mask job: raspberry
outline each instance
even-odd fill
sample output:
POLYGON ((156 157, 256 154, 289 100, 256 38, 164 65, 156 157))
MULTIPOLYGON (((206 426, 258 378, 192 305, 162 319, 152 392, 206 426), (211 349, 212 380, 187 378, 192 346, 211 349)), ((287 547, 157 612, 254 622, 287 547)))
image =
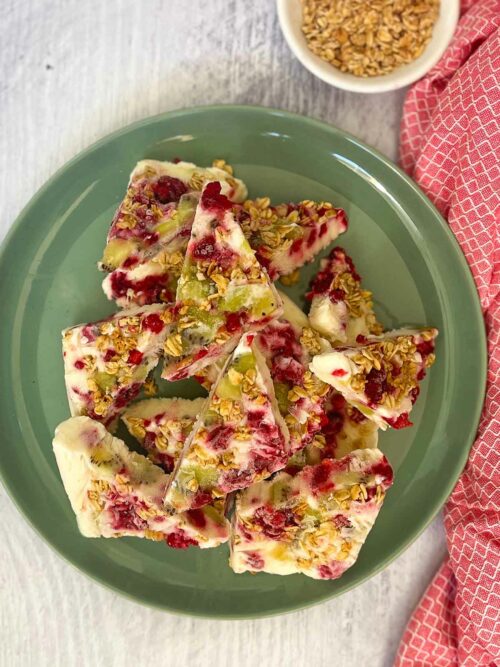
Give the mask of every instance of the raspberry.
POLYGON ((135 365, 136 365, 140 364, 143 358, 143 353, 136 349, 134 349, 129 352, 128 359, 128 363, 135 365))
POLYGON ((168 176, 161 176, 153 187, 154 196, 159 202, 165 204, 173 202, 178 202, 181 196, 187 192, 187 187, 181 180, 168 176))
POLYGON ((221 187, 220 183, 212 182, 205 186, 201 199, 201 203, 205 209, 211 209, 222 212, 231 209, 231 203, 225 196, 221 194, 221 187))
POLYGON ((197 546, 197 541, 193 539, 186 535, 184 531, 181 529, 176 532, 168 535, 165 540, 168 546, 174 548, 183 549, 187 548, 192 545, 197 546))
POLYGON ((145 317, 142 323, 143 330, 149 330, 155 333, 160 333, 165 325, 158 314, 153 313, 145 317))

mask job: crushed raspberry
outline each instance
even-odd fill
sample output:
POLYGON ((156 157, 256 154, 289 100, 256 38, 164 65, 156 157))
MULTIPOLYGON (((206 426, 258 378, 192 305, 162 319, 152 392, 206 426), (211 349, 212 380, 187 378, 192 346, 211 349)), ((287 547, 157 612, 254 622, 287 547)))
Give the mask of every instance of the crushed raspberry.
POLYGON ((342 377, 346 375, 347 375, 347 371, 346 371, 343 369, 335 369, 335 370, 331 372, 331 375, 335 377, 342 377))
POLYGON ((150 246, 153 245, 158 242, 160 236, 156 233, 150 233, 142 236, 143 241, 146 246, 150 246))
POLYGON ((163 330, 164 324, 158 314, 152 313, 144 318, 142 325, 143 330, 149 330, 154 333, 158 334, 163 330))
POLYGON ((292 357, 298 360, 302 359, 303 350, 301 345, 298 341, 293 328, 290 324, 282 322, 271 322, 259 335, 259 343, 266 349, 272 352, 273 357, 292 357))
POLYGON ((128 359, 128 363, 131 364, 136 365, 140 364, 143 358, 143 353, 136 349, 134 349, 129 352, 128 359))
POLYGON ((329 487, 333 488, 333 484, 330 480, 330 475, 332 467, 332 462, 329 460, 325 460, 320 464, 313 467, 310 484, 313 492, 325 492, 329 487))
POLYGON ((198 542, 190 537, 181 529, 168 535, 165 540, 168 546, 179 549, 184 549, 190 546, 197 546, 198 542))
POLYGON ((339 221, 342 226, 344 231, 348 229, 348 220, 345 211, 342 209, 337 209, 337 217, 338 223, 339 221))
POLYGON ((89 343, 94 342, 96 339, 96 327, 92 324, 87 324, 82 330, 82 337, 86 339, 89 343))
POLYGON ((345 564, 341 562, 334 562, 329 565, 320 565, 318 568, 318 573, 322 579, 336 579, 342 575, 346 568, 345 564))
POLYGON ((218 451, 223 450, 227 448, 234 432, 233 426, 221 424, 210 430, 207 434, 207 443, 213 450, 218 451))
POLYGON ((127 296, 129 289, 134 293, 135 301, 140 303, 141 305, 160 302, 159 301, 169 302, 173 300, 174 294, 167 288, 171 277, 168 273, 147 276, 140 280, 133 281, 128 278, 126 273, 121 271, 114 271, 110 275, 112 294, 114 299, 122 298, 127 296))
POLYGON ((108 509, 110 516, 112 528, 117 531, 124 530, 143 530, 147 528, 147 522, 137 515, 133 504, 126 500, 114 501, 108 509))
POLYGON ((328 224, 324 223, 320 226, 319 233, 319 238, 321 238, 327 233, 328 229, 327 225, 328 224))
MULTIPOLYGON (((145 205, 149 205, 150 201, 149 197, 143 192, 142 191, 138 191, 134 193, 133 198, 133 202, 145 205)), ((123 217, 123 214, 121 214, 121 217, 123 217)))
POLYGON ((289 254, 293 254, 297 253, 301 250, 303 243, 303 239, 299 238, 294 240, 289 250, 289 254))
POLYGON ((335 526, 339 531, 343 528, 348 528, 352 527, 351 521, 344 515, 340 514, 335 515, 332 520, 335 526))
POLYGON ((298 385, 303 379, 305 369, 303 365, 291 357, 280 357, 273 358, 272 370, 271 375, 274 382, 290 383, 296 385, 298 385))
POLYGON ((196 361, 203 358, 208 355, 208 350, 204 349, 201 349, 194 355, 193 360, 196 361))
POLYGON ((328 292, 333 279, 333 274, 327 269, 319 272, 316 277, 311 284, 311 288, 307 295, 306 295, 308 299, 312 299, 316 295, 320 295, 328 292))
POLYGON ((265 411, 254 410, 247 414, 247 418, 248 422, 252 429, 257 429, 263 427, 264 425, 263 421, 265 416, 265 411))
POLYGON ((331 408, 335 411, 339 411, 343 409, 345 406, 346 402, 344 398, 341 394, 336 392, 331 396, 330 401, 331 408))
POLYGON ((368 342, 368 338, 362 334, 358 334, 356 338, 356 342, 359 344, 365 344, 368 342))
POLYGON ((118 393, 115 399, 115 407, 118 409, 124 407, 136 397, 140 391, 141 385, 140 383, 134 383, 128 387, 123 387, 118 393))
POLYGON ((416 347, 418 352, 420 353, 423 359, 424 359, 430 354, 434 352, 435 347, 433 339, 428 341, 419 342, 416 347))
MULTIPOLYGON (((143 443, 146 448, 152 450, 156 449, 156 437, 154 432, 150 431, 146 431, 143 443)), ((146 424, 144 421, 144 428, 146 428, 146 424)))
POLYGON ((383 477, 384 481, 387 485, 391 485, 393 480, 393 472, 392 468, 389 463, 384 457, 381 461, 373 465, 367 473, 373 475, 378 475, 383 477))
POLYGON ((360 282, 361 278, 356 269, 354 265, 353 261, 349 255, 347 255, 343 249, 339 247, 337 247, 332 250, 330 257, 344 262, 348 267, 349 271, 355 280, 360 282))
POLYGON ((315 244, 317 239, 318 233, 316 229, 313 229, 309 235, 307 239, 307 243, 306 244, 308 248, 310 248, 315 244))
POLYGON ((418 381, 422 381, 425 377, 426 375, 426 371, 424 367, 422 367, 419 371, 417 375, 417 379, 418 381))
POLYGON ((265 536, 276 540, 282 537, 287 527, 295 525, 295 521, 293 513, 288 509, 274 509, 269 505, 265 505, 256 510, 253 518, 253 522, 262 528, 262 532, 265 536))
POLYGON ((371 404, 378 404, 382 399, 385 391, 387 391, 387 377, 386 373, 383 369, 377 370, 374 368, 368 373, 364 390, 371 404))
MULTIPOLYGON (((270 270, 271 261, 270 259, 260 252, 258 248, 255 251, 256 256, 259 262, 266 270, 270 270)), ((277 274, 270 274, 271 281, 272 280, 274 280, 277 276, 277 274)))
POLYGON ((207 209, 223 212, 231 209, 231 203, 227 198, 227 197, 221 194, 221 185, 217 182, 211 182, 205 186, 201 199, 202 206, 207 209))
POLYGON ((234 490, 243 488, 251 483, 252 479, 252 470, 246 470, 232 469, 223 475, 223 479, 221 481, 221 487, 228 493, 234 490))
POLYGON ((212 498, 210 492, 206 491, 199 490, 194 497, 192 503, 192 509, 196 509, 201 507, 211 502, 212 498))
POLYGON ((218 246, 214 235, 210 234, 192 244, 189 251, 191 255, 196 261, 211 260, 217 263, 221 269, 227 268, 234 262, 235 254, 229 247, 222 247, 218 246))
POLYGON ((206 527, 206 518, 204 512, 200 509, 192 509, 185 512, 190 522, 196 527, 202 529, 206 527))
POLYGON ((326 416, 327 418, 327 424, 323 427, 322 432, 328 442, 329 439, 333 439, 342 429, 344 422, 344 417, 342 413, 334 411, 329 411, 326 416))
POLYGON ((413 405, 416 401, 418 397, 420 392, 420 388, 417 386, 411 390, 410 393, 410 398, 413 405))
POLYGON ((216 249, 216 240, 214 235, 208 235, 198 242, 194 243, 191 250, 191 254, 194 259, 199 260, 204 260, 213 259, 215 255, 216 249))
POLYGON ((247 552, 245 556, 247 563, 253 570, 259 570, 263 569, 265 563, 262 557, 256 552, 247 552))
POLYGON ((400 429, 408 427, 414 425, 409 419, 408 413, 404 412, 395 419, 386 419, 385 421, 391 426, 396 429, 400 429))
POLYGON ((178 202, 181 196, 187 192, 187 186, 179 179, 168 176, 161 176, 153 186, 153 192, 155 197, 160 203, 165 204, 173 202, 178 202))
POLYGON ((226 316, 226 328, 228 332, 233 333, 243 328, 244 324, 248 319, 248 314, 243 311, 237 311, 239 312, 229 313, 226 316))
POLYGON ((139 261, 138 257, 133 256, 129 256, 122 264, 123 268, 130 268, 136 265, 139 261))
POLYGON ((108 362, 112 360, 114 358, 116 354, 116 350, 115 350, 112 348, 108 348, 105 353, 104 356, 104 362, 108 362))
POLYGON ((155 460, 162 468, 167 474, 173 471, 175 463, 174 458, 166 453, 155 451, 155 460))
POLYGON ((74 367, 79 370, 83 370, 85 367, 85 363, 81 360, 76 360, 74 363, 74 367))
POLYGON ((332 302, 336 303, 340 302, 344 300, 346 296, 346 293, 341 289, 333 289, 328 292, 329 297, 332 302))

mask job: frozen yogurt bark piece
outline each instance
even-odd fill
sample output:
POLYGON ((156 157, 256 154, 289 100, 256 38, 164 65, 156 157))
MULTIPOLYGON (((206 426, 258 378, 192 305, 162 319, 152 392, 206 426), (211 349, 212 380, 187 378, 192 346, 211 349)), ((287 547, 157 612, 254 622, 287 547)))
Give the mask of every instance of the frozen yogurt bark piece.
POLYGON ((141 400, 127 408, 121 417, 130 433, 137 439, 147 452, 148 457, 156 464, 161 466, 166 472, 171 472, 182 450, 184 444, 193 426, 205 403, 205 398, 190 399, 176 398, 157 398, 141 400))
POLYGON ((121 311, 104 320, 72 327, 62 331, 62 342, 67 393, 72 416, 87 415, 111 427, 128 403, 136 397, 145 381, 149 372, 157 365, 167 333, 171 327, 172 317, 171 309, 164 305, 151 305, 121 311))
POLYGON ((279 276, 288 275, 313 259, 315 255, 328 245, 347 229, 347 219, 344 210, 334 208, 331 203, 325 202, 302 201, 298 203, 291 203, 272 206, 268 197, 245 201, 241 207, 235 207, 235 214, 251 246, 255 249, 258 260, 267 269, 272 280, 276 280, 279 276))
POLYGON ((99 267, 107 272, 120 268, 129 269, 148 258, 152 257, 165 244, 170 242, 179 235, 188 233, 193 221, 200 190, 205 182, 217 180, 223 183, 224 193, 234 201, 242 201, 246 194, 246 186, 223 169, 215 167, 201 168, 189 162, 162 162, 154 160, 139 161, 131 174, 127 191, 115 214, 108 235, 107 244, 99 267))
POLYGON ((202 412, 185 444, 172 476, 165 498, 165 504, 173 511, 181 511, 202 506, 232 491, 246 487, 284 467, 289 457, 288 432, 275 400, 273 385, 266 365, 254 340, 254 334, 245 334, 213 387, 202 412))
POLYGON ((165 343, 165 364, 162 375, 165 379, 176 380, 195 375, 203 368, 213 363, 233 350, 244 331, 258 330, 281 313, 281 301, 265 270, 261 267, 232 214, 231 203, 221 192, 221 183, 211 182, 204 187, 193 225, 184 263, 177 287, 176 302, 177 323, 175 332, 167 337, 165 343))
POLYGON ((85 416, 70 418, 57 427, 53 443, 53 447, 63 483, 77 519, 79 530, 86 537, 112 537, 133 536, 166 542, 171 547, 183 548, 194 545, 204 548, 215 547, 228 540, 228 523, 224 516, 223 503, 175 515, 166 514, 162 503, 169 476, 144 456, 128 450, 124 442, 110 435, 103 425, 85 416))
POLYGON ((352 405, 384 430, 389 426, 396 428, 403 428, 411 425, 409 414, 419 394, 419 384, 426 374, 426 369, 435 362, 434 340, 438 332, 433 328, 419 329, 403 329, 387 332, 382 336, 369 338, 361 345, 350 347, 339 347, 330 352, 315 356, 310 365, 311 371, 321 380, 330 384, 352 405))
POLYGON ((290 435, 290 453, 296 452, 309 443, 322 426, 325 416, 325 402, 331 390, 328 384, 324 383, 314 376, 308 368, 313 352, 324 350, 326 343, 310 328, 307 316, 287 297, 281 293, 284 311, 280 318, 268 324, 258 335, 257 339, 270 371, 280 411, 288 427, 290 435))
POLYGON ((175 301, 176 290, 190 234, 191 225, 186 225, 180 232, 164 243, 163 247, 150 258, 135 262, 131 262, 130 266, 122 266, 107 274, 102 283, 103 289, 108 299, 115 301, 118 307, 123 308, 135 305, 143 305, 162 302, 167 303, 175 301))
POLYGON ((99 267, 110 272, 103 282, 103 289, 108 298, 115 301, 120 308, 175 300, 176 287, 189 237, 196 207, 203 184, 211 180, 221 181, 225 195, 232 201, 240 203, 246 195, 246 187, 243 182, 233 177, 231 167, 221 160, 216 160, 212 168, 201 168, 186 162, 161 162, 153 160, 145 160, 138 163, 131 175, 126 196, 116 212, 108 237, 108 243, 99 267))
POLYGON ((308 466, 294 476, 282 471, 270 480, 264 480, 237 494, 232 520, 230 565, 235 572, 264 572, 283 575, 299 573, 318 579, 336 579, 354 564, 379 512, 385 493, 392 483, 393 473, 388 461, 378 449, 354 450, 340 460, 327 459, 315 466, 308 466))
POLYGON ((337 391, 333 390, 328 397, 325 408, 325 415, 321 429, 307 446, 292 456, 287 465, 286 471, 294 473, 308 465, 316 465, 326 458, 333 459, 340 459, 355 450, 367 448, 376 448, 378 444, 378 426, 346 401, 337 391))
POLYGON ((371 293, 361 287, 361 280, 352 260, 342 248, 336 247, 331 252, 328 258, 322 260, 320 264, 320 270, 311 285, 311 289, 307 297, 311 299, 309 317, 312 327, 336 345, 343 344, 354 345, 359 336, 363 337, 382 334, 383 329, 377 320, 374 312, 371 293))

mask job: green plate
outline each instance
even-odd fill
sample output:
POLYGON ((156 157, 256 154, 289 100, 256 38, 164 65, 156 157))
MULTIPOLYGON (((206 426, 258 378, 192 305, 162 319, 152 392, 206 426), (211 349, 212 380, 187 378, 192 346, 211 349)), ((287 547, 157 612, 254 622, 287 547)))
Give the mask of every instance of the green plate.
MULTIPOLYGON (((320 122, 265 108, 222 106, 173 112, 142 121, 103 139, 62 168, 29 203, 8 235, 0 259, 0 374, 4 388, 0 409, 2 439, 1 470, 4 482, 15 502, 41 536, 76 567, 104 584, 139 601, 175 612, 214 617, 256 617, 297 609, 343 593, 383 568, 407 547, 440 509, 462 470, 477 428, 485 385, 486 351, 482 316, 473 281, 463 255, 443 219, 416 186, 392 163, 353 137, 320 122), (375 293, 377 313, 387 328, 409 323, 439 327, 437 358, 412 415, 414 428, 382 434, 381 446, 395 468, 395 483, 355 566, 338 581, 314 581, 304 576, 236 575, 227 567, 228 549, 176 551, 161 544, 133 538, 114 540, 81 538, 53 457, 51 442, 55 426, 69 416, 64 385, 59 333, 66 326, 103 317, 114 310, 99 288, 102 276, 96 269, 112 214, 123 195, 131 168, 141 158, 170 159, 176 157, 206 165, 216 157, 224 157, 248 184, 251 196, 270 195, 274 202, 307 199, 327 199, 346 209, 351 225, 339 242, 352 254, 367 287, 375 293)), ((162 383, 161 394, 193 396, 201 392, 194 382, 162 383)), ((317 261, 302 272, 301 284, 286 290, 301 305, 307 283, 317 268, 317 261)))

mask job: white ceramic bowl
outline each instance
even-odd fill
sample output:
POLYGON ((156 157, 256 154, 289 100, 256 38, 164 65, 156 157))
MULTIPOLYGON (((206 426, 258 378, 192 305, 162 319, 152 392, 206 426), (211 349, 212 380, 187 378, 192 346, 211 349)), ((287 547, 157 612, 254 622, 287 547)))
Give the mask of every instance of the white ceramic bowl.
POLYGON ((425 75, 439 60, 449 43, 454 32, 459 16, 459 0, 441 0, 440 15, 434 27, 431 40, 420 57, 409 64, 401 66, 389 74, 365 78, 342 72, 313 54, 308 48, 306 41, 301 29, 302 19, 302 9, 301 0, 277 0, 278 15, 282 31, 289 46, 295 55, 302 64, 320 79, 336 87, 356 92, 373 93, 394 90, 412 83, 425 75))

